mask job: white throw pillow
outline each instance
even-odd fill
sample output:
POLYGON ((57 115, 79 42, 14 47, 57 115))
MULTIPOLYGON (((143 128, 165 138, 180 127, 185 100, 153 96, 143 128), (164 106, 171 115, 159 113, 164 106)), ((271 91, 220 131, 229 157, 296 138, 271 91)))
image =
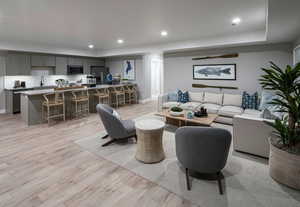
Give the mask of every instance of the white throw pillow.
POLYGON ((211 103, 215 104, 222 105, 222 102, 223 94, 212 93, 206 92, 205 91, 204 98, 204 102, 207 103, 211 103))
POLYGON ((202 103, 203 101, 203 94, 205 93, 201 92, 189 92, 189 98, 191 102, 198 102, 202 103))
POLYGON ((117 111, 115 110, 113 110, 113 114, 116 118, 121 119, 121 118, 117 111))
POLYGON ((236 106, 241 107, 242 105, 242 95, 236 94, 224 94, 223 99, 223 105, 226 106, 236 106))

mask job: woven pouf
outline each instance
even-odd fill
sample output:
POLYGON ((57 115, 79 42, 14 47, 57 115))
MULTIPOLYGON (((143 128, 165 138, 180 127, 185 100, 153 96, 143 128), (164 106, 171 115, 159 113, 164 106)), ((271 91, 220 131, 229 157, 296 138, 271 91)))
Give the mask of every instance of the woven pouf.
POLYGON ((138 160, 144 163, 156 163, 161 161, 165 158, 165 154, 163 148, 162 139, 165 123, 159 120, 151 119, 145 119, 136 122, 135 125, 138 139, 137 144, 137 149, 135 157, 138 160))

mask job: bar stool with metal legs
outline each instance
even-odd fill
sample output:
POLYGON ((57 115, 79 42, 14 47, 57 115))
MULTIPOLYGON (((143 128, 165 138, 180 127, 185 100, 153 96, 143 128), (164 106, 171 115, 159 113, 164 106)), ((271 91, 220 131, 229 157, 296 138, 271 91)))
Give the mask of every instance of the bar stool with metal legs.
POLYGON ((72 104, 75 108, 75 112, 74 110, 75 116, 76 117, 78 117, 79 114, 84 114, 88 115, 89 113, 89 95, 88 90, 81 90, 79 91, 72 91, 72 96, 73 96, 71 100, 72 102, 72 104))
POLYGON ((111 104, 117 106, 115 107, 119 107, 120 103, 121 105, 125 105, 125 94, 123 86, 115 86, 117 87, 112 87, 110 88, 111 100, 111 104))
POLYGON ((97 99, 97 103, 107 104, 108 105, 110 104, 110 100, 109 91, 107 88, 104 88, 100 89, 96 89, 96 93, 92 95, 97 99))
POLYGON ((42 120, 45 121, 45 120, 48 121, 48 125, 50 125, 50 119, 54 119, 57 118, 62 117, 65 122, 65 100, 64 93, 62 92, 56 92, 54 93, 44 94, 43 97, 45 100, 42 104, 42 120))

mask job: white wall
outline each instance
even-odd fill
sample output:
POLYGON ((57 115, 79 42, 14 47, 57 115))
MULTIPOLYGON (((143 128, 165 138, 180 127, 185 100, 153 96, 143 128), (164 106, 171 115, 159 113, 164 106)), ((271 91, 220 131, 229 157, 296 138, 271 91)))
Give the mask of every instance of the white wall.
POLYGON ((123 57, 119 57, 107 58, 105 61, 105 66, 109 68, 110 73, 113 75, 117 73, 119 73, 123 76, 122 71, 123 73, 123 61, 125 60, 134 59, 135 61, 135 81, 134 81, 138 86, 140 98, 141 101, 150 97, 150 94, 146 88, 147 82, 145 79, 146 72, 145 71, 144 64, 144 60, 142 56, 121 56, 123 57))
POLYGON ((172 54, 166 54, 164 61, 164 84, 165 92, 173 91, 179 89, 197 91, 206 90, 219 92, 219 89, 207 89, 192 88, 192 83, 198 83, 210 85, 231 86, 239 87, 239 90, 224 90, 224 92, 235 93, 239 93, 244 90, 252 93, 256 91, 262 91, 258 80, 262 74, 261 67, 267 67, 270 60, 282 67, 284 67, 288 64, 292 64, 292 45, 283 44, 277 45, 266 45, 219 49, 198 51, 188 53, 172 54), (237 72, 237 81, 199 80, 193 80, 193 65, 202 64, 224 64, 235 63, 237 72), (210 55, 217 55, 235 52, 239 53, 239 58, 221 59, 209 59, 198 61, 193 61, 192 58, 210 55))

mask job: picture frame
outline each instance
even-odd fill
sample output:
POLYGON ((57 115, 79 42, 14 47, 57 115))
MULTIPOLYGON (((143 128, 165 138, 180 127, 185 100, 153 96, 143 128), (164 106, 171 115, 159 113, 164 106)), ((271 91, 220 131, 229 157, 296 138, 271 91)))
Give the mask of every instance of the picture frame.
POLYGON ((202 65, 193 65, 193 79, 196 80, 236 80, 236 64, 206 64, 202 65))
POLYGON ((131 80, 135 80, 135 60, 124 60, 123 63, 123 79, 131 80))

